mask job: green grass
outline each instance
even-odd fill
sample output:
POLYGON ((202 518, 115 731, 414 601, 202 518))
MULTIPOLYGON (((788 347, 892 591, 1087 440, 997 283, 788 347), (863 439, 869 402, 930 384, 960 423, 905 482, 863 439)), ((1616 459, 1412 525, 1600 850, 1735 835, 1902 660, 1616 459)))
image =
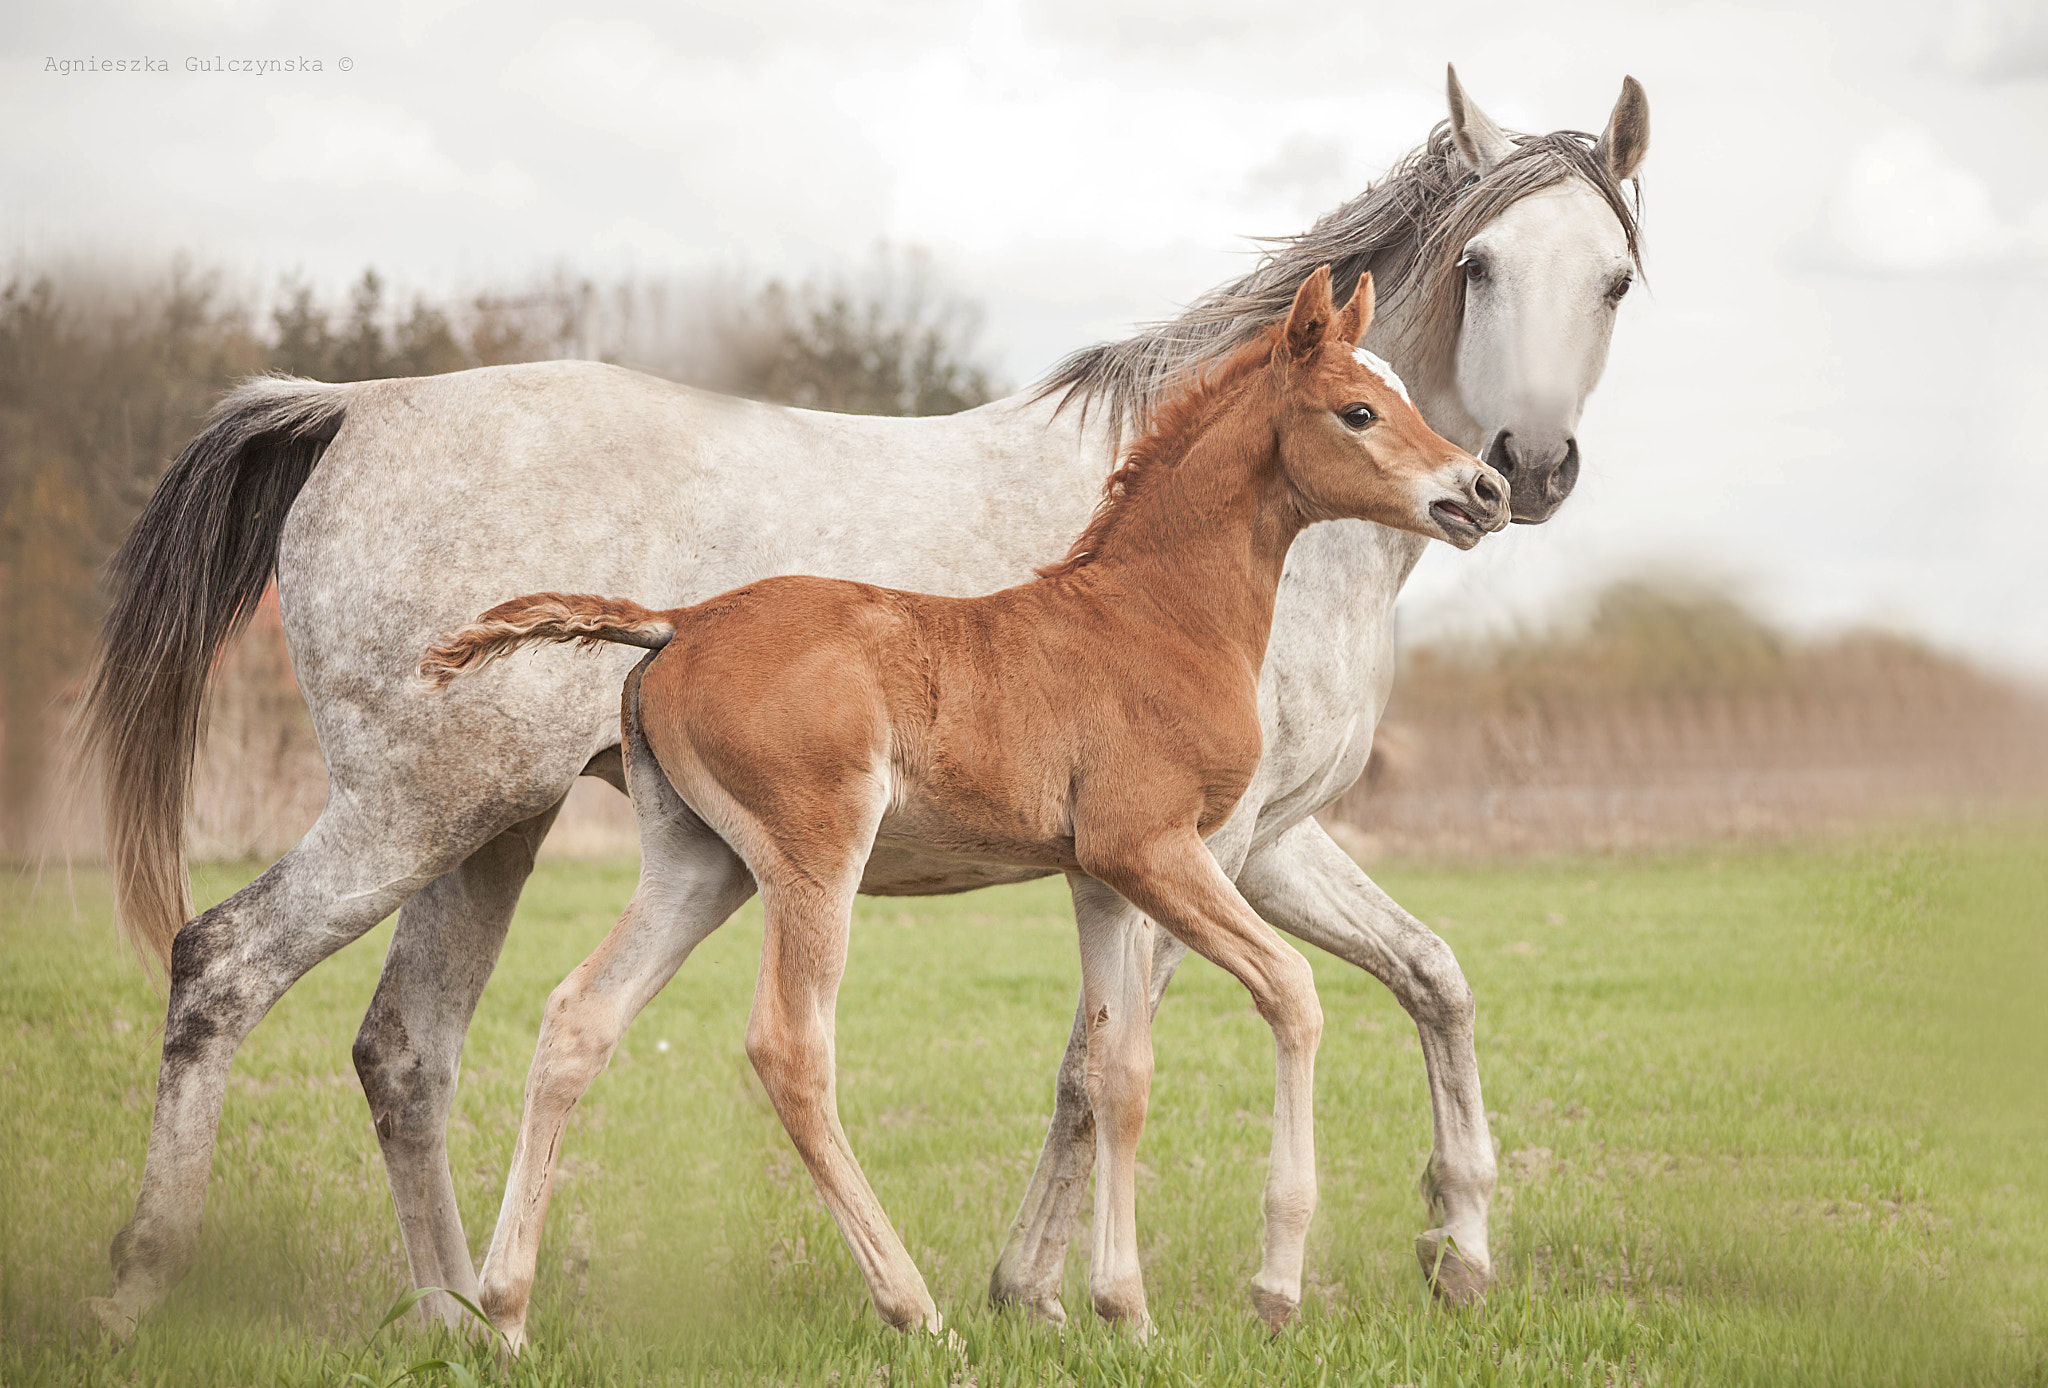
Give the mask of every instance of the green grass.
MULTIPOLYGON (((1428 1305, 1411 1255, 1429 1127, 1420 1051, 1408 1021, 1373 980, 1327 957, 1314 958, 1329 1023, 1318 1069, 1322 1191, 1301 1322, 1270 1340, 1248 1310, 1271 1091, 1271 1043, 1239 989, 1212 967, 1190 963, 1162 1014, 1138 1210, 1157 1339, 1141 1348, 1108 1336, 1087 1311, 1081 1238, 1067 1268, 1065 1335, 985 1310, 985 1281, 1041 1134, 1078 976, 1064 890, 1057 882, 928 901, 862 901, 840 1019, 841 1095, 848 1132, 959 1338, 952 1344, 886 1331, 747 1065, 741 1045, 760 933, 752 908, 706 944, 640 1020, 573 1120, 541 1265, 531 1355, 508 1369, 481 1347, 394 1326, 363 1357, 378 1384, 435 1352, 460 1356, 488 1383, 1385 1384, 2048 1384, 2048 938, 2042 836, 2034 826, 1813 848, 1452 869, 1387 866, 1379 879, 1454 946, 1480 999, 1478 1050, 1502 1160, 1493 1241, 1500 1281, 1484 1309, 1451 1314, 1428 1305)), ((114 1353, 83 1328, 76 1302, 106 1289, 105 1245, 130 1211, 147 1136, 161 1006, 111 937, 104 880, 85 874, 0 891, 0 1384, 335 1383, 406 1281, 394 1217, 348 1050, 388 939, 388 925, 310 974, 248 1040, 233 1072, 198 1269, 130 1347, 114 1353)), ((633 883, 628 866, 549 865, 536 875, 471 1035, 451 1136, 453 1171, 473 1246, 489 1237, 542 998, 608 927, 633 883)), ((233 866, 200 873, 201 898, 218 900, 249 874, 233 866)))

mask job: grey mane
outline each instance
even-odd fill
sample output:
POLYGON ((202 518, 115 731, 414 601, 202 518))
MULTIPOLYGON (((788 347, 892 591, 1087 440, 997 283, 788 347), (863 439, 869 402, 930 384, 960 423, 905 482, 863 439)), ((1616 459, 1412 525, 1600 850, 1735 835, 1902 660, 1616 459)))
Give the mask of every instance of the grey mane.
POLYGON ((1631 257, 1639 260, 1640 188, 1630 197, 1613 178, 1595 151, 1595 136, 1577 131, 1511 136, 1518 148, 1481 178, 1457 153, 1446 121, 1384 177, 1298 235, 1270 239, 1256 267, 1236 281, 1206 293, 1176 318, 1147 326, 1125 340, 1083 348, 1060 361, 1037 386, 1037 398, 1060 396, 1060 407, 1106 405, 1124 433, 1143 431, 1154 406, 1178 382, 1223 358, 1288 312, 1300 284, 1321 264, 1332 265, 1334 298, 1342 303, 1370 270, 1382 309, 1413 305, 1403 369, 1423 381, 1441 380, 1448 368, 1463 310, 1463 278, 1454 264, 1469 238, 1514 202, 1571 177, 1582 177, 1606 199, 1624 228, 1631 257))

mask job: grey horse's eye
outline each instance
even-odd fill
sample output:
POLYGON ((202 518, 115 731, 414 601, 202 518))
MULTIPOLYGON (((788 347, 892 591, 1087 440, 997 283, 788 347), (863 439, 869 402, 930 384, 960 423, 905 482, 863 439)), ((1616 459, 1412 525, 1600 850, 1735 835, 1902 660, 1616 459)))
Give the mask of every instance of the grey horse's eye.
POLYGON ((1609 299, 1614 302, 1619 302, 1629 291, 1633 282, 1633 275, 1625 272, 1613 283, 1608 292, 1609 299))
POLYGON ((1457 262, 1457 266, 1461 269, 1468 283, 1477 284, 1484 282, 1488 278, 1489 268, 1484 257, 1475 253, 1468 253, 1457 262))

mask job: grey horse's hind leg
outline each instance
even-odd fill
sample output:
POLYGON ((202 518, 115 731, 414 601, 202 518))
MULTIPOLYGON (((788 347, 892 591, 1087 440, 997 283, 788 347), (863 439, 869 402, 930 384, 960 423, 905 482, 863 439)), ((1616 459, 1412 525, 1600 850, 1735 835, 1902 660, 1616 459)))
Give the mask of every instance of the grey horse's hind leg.
MULTIPOLYGON (((467 1030, 496 961, 538 849, 561 806, 560 801, 541 814, 506 829, 411 898, 402 908, 378 986, 352 1051, 382 1150, 414 1286, 444 1288, 476 1302, 479 1288, 455 1198, 446 1147, 446 1128, 467 1030)), ((435 1295, 422 1301, 421 1312, 458 1327, 466 1315, 451 1298, 435 1295)))
POLYGON ((185 924, 174 940, 161 1067, 148 1153, 135 1214, 113 1242, 114 1293, 89 1304, 103 1326, 125 1335, 187 1269, 198 1245, 206 1187, 230 1065, 240 1042, 291 985, 313 966, 381 921, 446 864, 419 861, 418 850, 353 808, 355 801, 335 796, 307 836, 264 874, 222 903, 185 924))

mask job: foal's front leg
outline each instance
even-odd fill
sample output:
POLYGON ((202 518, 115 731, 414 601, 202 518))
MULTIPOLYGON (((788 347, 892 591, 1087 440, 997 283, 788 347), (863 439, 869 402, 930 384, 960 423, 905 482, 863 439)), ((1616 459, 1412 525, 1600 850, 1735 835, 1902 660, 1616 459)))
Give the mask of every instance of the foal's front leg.
MULTIPOLYGON (((1054 1110, 1026 1190, 990 1279, 990 1299, 996 1305, 1021 1307, 1053 1325, 1064 1325, 1066 1317, 1059 1295, 1069 1241, 1078 1223, 1096 1153, 1097 1131, 1087 1082, 1090 1012, 1085 995, 1077 1005, 1072 1031, 1056 1079, 1054 1110)), ((1103 914, 1098 928, 1108 931, 1112 914, 1122 932, 1141 932, 1152 941, 1148 1006, 1155 1016, 1166 988, 1188 949, 1171 935, 1152 928, 1145 916, 1115 894, 1097 885, 1087 908, 1103 914)), ((1078 894, 1075 903, 1078 917, 1083 905, 1078 894)))
POLYGON ((1265 1231, 1262 1267, 1252 1284, 1254 1306, 1275 1333, 1292 1318, 1299 1306, 1307 1233, 1317 1199, 1313 1126, 1313 1066, 1324 1022, 1309 963, 1249 908, 1192 828, 1146 840, 1085 844, 1077 822, 1077 851, 1088 874, 1108 884, 1184 943, 1240 980, 1273 1031, 1276 1048, 1276 1088, 1272 1147, 1264 1199, 1265 1231))
POLYGON ((1151 1332, 1138 1253, 1135 1208, 1136 1153, 1146 1114, 1153 1071, 1151 970, 1154 934, 1151 923, 1100 882, 1078 875, 1070 878, 1078 926, 1083 978, 1082 1012, 1086 1025, 1085 1087, 1093 1115, 1096 1144, 1094 1212, 1090 1269, 1091 1298, 1098 1314, 1145 1339, 1151 1332))
POLYGON ((1368 971, 1388 987, 1418 1027, 1430 1090, 1435 1142, 1422 1183, 1433 1227, 1416 1239, 1423 1275, 1440 1298, 1457 1305, 1479 1299, 1491 1279, 1487 1218, 1497 1170, 1475 1063, 1473 995, 1448 946, 1374 884, 1314 820, 1306 820, 1251 853, 1237 879, 1248 901, 1270 922, 1368 971))

